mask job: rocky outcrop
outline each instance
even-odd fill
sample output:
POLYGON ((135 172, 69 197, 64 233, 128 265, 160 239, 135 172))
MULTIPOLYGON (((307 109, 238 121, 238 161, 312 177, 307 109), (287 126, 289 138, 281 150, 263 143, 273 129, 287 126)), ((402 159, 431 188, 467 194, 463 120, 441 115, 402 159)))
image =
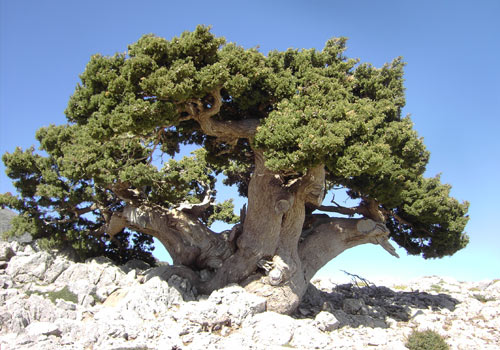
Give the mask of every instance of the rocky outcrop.
POLYGON ((168 272, 171 267, 164 265, 152 268, 142 261, 131 261, 121 267, 104 258, 93 259, 83 263, 77 263, 59 253, 38 250, 35 243, 29 242, 0 242, 0 346, 1 350, 16 349, 104 349, 108 350, 139 349, 333 349, 405 349, 405 338, 414 330, 432 329, 441 334, 452 349, 498 349, 500 345, 500 281, 474 282, 463 282, 435 277, 428 277, 390 288, 356 283, 338 285, 326 279, 318 280, 310 286, 302 303, 294 315, 288 316, 266 311, 266 302, 264 298, 249 293, 235 284, 213 292, 210 296, 198 295, 187 280, 168 272))

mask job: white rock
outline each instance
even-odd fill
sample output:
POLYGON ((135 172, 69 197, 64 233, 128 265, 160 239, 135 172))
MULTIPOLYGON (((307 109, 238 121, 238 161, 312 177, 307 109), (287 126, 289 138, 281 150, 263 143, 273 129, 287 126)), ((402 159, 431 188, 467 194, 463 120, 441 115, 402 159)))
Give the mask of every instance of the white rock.
POLYGON ((26 327, 26 333, 31 336, 50 335, 60 336, 62 334, 61 333, 58 327, 54 323, 46 322, 39 322, 35 321, 30 324, 26 327))
POLYGON ((323 311, 316 315, 314 323, 316 327, 322 331, 326 331, 329 332, 333 330, 338 328, 340 326, 340 322, 339 321, 332 313, 323 311))
POLYGON ((372 346, 379 346, 387 344, 388 340, 387 332, 383 329, 379 328, 375 328, 373 329, 369 329, 367 333, 368 340, 367 345, 372 346))
POLYGON ((174 316, 193 323, 197 326, 188 325, 188 328, 203 326, 209 328, 218 327, 233 327, 241 325, 245 319, 254 315, 265 311, 266 300, 263 298, 247 292, 244 288, 236 285, 232 285, 215 291, 205 300, 189 302, 181 305, 179 310, 174 316))
POLYGON ((52 261, 45 272, 44 277, 43 279, 45 283, 52 283, 67 269, 68 269, 71 264, 66 258, 60 256, 56 256, 55 260, 52 261))
POLYGON ((395 340, 397 341, 392 341, 388 342, 384 349, 387 350, 407 350, 409 349, 405 346, 405 342, 395 340))
POLYGON ((254 342, 264 345, 286 345, 292 340, 293 332, 296 327, 293 319, 288 316, 283 315, 272 312, 265 312, 256 315, 244 323, 244 332, 249 335, 254 342))
POLYGON ((293 329, 293 335, 290 344, 291 346, 299 349, 320 348, 325 348, 330 343, 330 339, 328 335, 322 332, 311 324, 303 321, 298 321, 300 322, 296 322, 296 328, 293 329))
POLYGON ((52 263, 54 259, 51 255, 44 251, 42 251, 26 256, 16 255, 10 259, 6 272, 12 278, 17 282, 22 283, 32 283, 34 282, 39 283, 43 281, 47 269, 52 263))
POLYGON ((485 292, 486 291, 493 294, 494 295, 500 296, 500 279, 497 279, 493 281, 485 288, 485 292))
POLYGON ((0 241, 0 261, 9 261, 15 254, 14 250, 11 248, 10 244, 4 241, 0 241))
POLYGON ((432 329, 443 335, 453 349, 484 349, 491 350, 500 348, 500 282, 465 283, 435 276, 414 280, 405 291, 391 291, 386 288, 362 289, 343 286, 333 289, 335 282, 319 280, 314 283, 326 292, 312 291, 308 303, 301 306, 307 315, 317 314, 315 318, 298 319, 265 311, 265 299, 249 293, 237 285, 228 286, 196 301, 194 291, 188 281, 173 274, 167 282, 160 277, 170 275, 168 266, 144 271, 145 266, 137 262, 117 268, 109 259, 93 259, 79 265, 64 257, 24 247, 17 242, 11 242, 10 247, 18 255, 12 256, 5 271, 0 271, 0 293, 0 349, 36 349, 135 349, 143 347, 150 349, 168 349, 176 347, 183 349, 286 349, 292 347, 299 349, 361 349, 404 350, 405 337, 415 330, 432 329), (78 293, 80 305, 61 300, 52 303, 45 294, 66 287, 78 293), (480 302, 473 294, 480 294, 491 301, 480 302), (439 293, 411 292, 428 290, 442 288, 439 293), (406 314, 413 317, 408 321, 403 321, 406 314), (384 323, 385 312, 391 318, 384 323), (148 276, 142 285, 143 274, 148 276))
POLYGON ((156 277, 141 285, 135 285, 128 288, 128 292, 119 300, 115 303, 116 311, 112 311, 119 314, 128 311, 132 312, 139 318, 146 320, 154 319, 160 315, 165 315, 172 306, 183 304, 183 298, 177 289, 171 287, 164 281, 157 277, 156 277))

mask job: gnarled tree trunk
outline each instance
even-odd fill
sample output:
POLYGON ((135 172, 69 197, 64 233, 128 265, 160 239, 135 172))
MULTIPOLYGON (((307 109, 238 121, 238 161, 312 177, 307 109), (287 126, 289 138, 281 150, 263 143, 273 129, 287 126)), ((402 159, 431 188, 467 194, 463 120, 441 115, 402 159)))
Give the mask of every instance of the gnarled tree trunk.
POLYGON ((234 229, 240 233, 228 235, 214 233, 198 220, 194 206, 170 210, 140 206, 131 194, 122 193, 122 197, 130 204, 121 212, 112 215, 107 231, 112 235, 126 227, 154 236, 162 242, 170 254, 175 265, 179 265, 178 273, 190 278, 200 292, 207 293, 231 283, 240 283, 249 290, 267 299, 267 309, 281 313, 291 313, 298 305, 307 288, 309 282, 316 272, 328 262, 345 250, 364 243, 380 244, 392 254, 396 253, 387 241, 388 231, 384 224, 369 218, 336 218, 321 214, 306 214, 307 209, 319 208, 324 196, 325 172, 323 166, 317 166, 292 184, 283 183, 279 175, 271 172, 265 167, 262 155, 256 151, 254 172, 249 183, 248 206, 244 221, 234 229))
MULTIPOLYGON (((254 170, 248 185, 248 208, 241 223, 234 227, 230 234, 216 234, 208 228, 197 218, 209 203, 209 199, 198 205, 182 205, 175 209, 166 209, 156 206, 150 206, 126 186, 117 186, 111 190, 128 204, 122 212, 113 213, 108 220, 107 231, 111 236, 126 227, 154 236, 162 242, 171 256, 175 265, 179 265, 177 272, 189 278, 201 293, 207 293, 231 283, 240 283, 249 290, 267 299, 267 309, 286 314, 293 312, 298 305, 307 288, 309 282, 316 272, 329 261, 345 250, 364 243, 380 244, 392 254, 397 255, 387 239, 389 231, 384 224, 384 216, 380 213, 376 201, 368 200, 357 208, 321 207, 321 209, 349 215, 360 214, 363 218, 337 218, 322 214, 308 214, 321 206, 325 193, 325 169, 323 165, 316 166, 300 177, 287 184, 279 174, 266 169, 263 153, 254 149, 254 170)), ((245 120, 237 122, 223 122, 210 119, 219 111, 221 101, 220 92, 216 91, 209 99, 209 104, 194 100, 183 109, 186 119, 196 120, 205 133, 225 140, 252 139, 258 124, 255 120, 245 120)))

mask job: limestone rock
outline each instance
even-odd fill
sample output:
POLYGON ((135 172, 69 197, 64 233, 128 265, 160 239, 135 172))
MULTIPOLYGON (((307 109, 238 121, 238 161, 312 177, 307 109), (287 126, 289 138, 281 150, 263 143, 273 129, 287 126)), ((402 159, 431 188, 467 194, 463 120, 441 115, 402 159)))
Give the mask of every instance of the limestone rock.
POLYGON ((45 274, 48 268, 52 263, 54 259, 50 254, 44 251, 40 251, 30 255, 16 255, 10 259, 6 272, 13 280, 19 283, 43 283, 45 278, 45 274))
POLYGON ((141 260, 135 259, 129 261, 123 266, 126 268, 131 270, 133 269, 142 270, 146 270, 151 268, 151 266, 147 263, 141 260))
POLYGON ((61 332, 57 326, 53 323, 47 322, 41 322, 37 321, 31 323, 27 326, 25 330, 28 335, 31 336, 38 336, 43 335, 47 336, 51 335, 60 336, 61 332))
POLYGON ((0 241, 0 261, 4 261, 8 262, 15 254, 10 244, 4 241, 0 241))
POLYGON ((167 282, 156 277, 143 284, 129 287, 125 290, 121 290, 113 295, 113 298, 103 304, 107 307, 114 307, 113 313, 122 314, 128 314, 132 313, 133 317, 148 320, 158 318, 160 315, 165 316, 171 307, 178 306, 184 302, 182 294, 174 287, 169 286, 167 282))
POLYGON ((340 326, 340 322, 339 321, 332 313, 323 311, 319 313, 315 316, 314 322, 315 326, 322 331, 330 332, 331 331, 338 328, 340 326))
POLYGON ((313 325, 308 322, 300 321, 296 322, 296 326, 293 331, 293 335, 290 342, 290 346, 300 349, 326 349, 330 342, 329 336, 313 325))
POLYGON ((347 313, 347 314, 351 314, 355 315, 359 313, 362 314, 366 314, 367 312, 366 306, 364 300, 360 299, 346 298, 343 302, 343 311, 347 313))
POLYGON ((100 302, 104 302, 108 296, 118 289, 131 283, 124 271, 117 266, 113 265, 111 261, 107 259, 92 259, 85 263, 78 263, 72 264, 63 271, 57 278, 54 284, 60 288, 68 287, 70 291, 77 295, 79 304, 93 305, 92 300, 100 302))
POLYGON ((271 312, 264 312, 254 316, 244 324, 244 333, 248 335, 254 342, 264 345, 288 345, 292 339, 293 333, 296 326, 293 319, 287 316, 271 312))
POLYGON ((463 282, 434 276, 412 281, 406 286, 395 289, 379 286, 361 287, 351 284, 336 284, 330 280, 319 280, 310 285, 297 312, 292 317, 265 311, 265 300, 236 285, 232 285, 214 292, 209 296, 198 296, 189 281, 174 274, 168 265, 152 268, 135 260, 119 267, 106 258, 92 259, 83 263, 76 263, 65 255, 54 252, 39 251, 35 242, 27 244, 16 242, 0 243, 0 259, 6 268, 0 271, 0 346, 1 350, 54 349, 146 349, 150 350, 165 349, 240 349, 258 350, 295 348, 300 349, 362 349, 405 350, 405 340, 413 330, 436 329, 453 349, 500 349, 500 281, 463 282), (70 301, 76 294, 78 303, 70 301))
POLYGON ((228 287, 215 291, 205 300, 195 301, 181 305, 179 311, 173 316, 182 322, 187 323, 184 332, 193 330, 193 329, 210 331, 215 330, 220 331, 224 328, 231 328, 240 326, 244 320, 256 314, 264 312, 266 303, 265 299, 256 295, 249 293, 243 288, 237 285, 230 285, 228 287))

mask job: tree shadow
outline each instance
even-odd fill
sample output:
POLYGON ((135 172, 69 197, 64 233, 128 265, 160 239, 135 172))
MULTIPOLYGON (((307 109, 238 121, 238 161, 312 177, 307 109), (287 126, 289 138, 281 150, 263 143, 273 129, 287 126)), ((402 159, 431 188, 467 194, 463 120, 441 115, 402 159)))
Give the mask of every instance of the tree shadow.
POLYGON ((336 285, 331 291, 323 291, 310 284, 306 293, 296 312, 293 316, 297 318, 314 318, 319 312, 324 311, 332 313, 340 323, 340 327, 346 326, 357 327, 362 326, 388 328, 388 318, 401 322, 407 322, 420 311, 414 309, 437 311, 443 309, 454 310, 459 301, 446 294, 431 294, 426 292, 414 291, 409 292, 401 291, 395 291, 386 287, 369 286, 359 287, 355 284, 336 285))

